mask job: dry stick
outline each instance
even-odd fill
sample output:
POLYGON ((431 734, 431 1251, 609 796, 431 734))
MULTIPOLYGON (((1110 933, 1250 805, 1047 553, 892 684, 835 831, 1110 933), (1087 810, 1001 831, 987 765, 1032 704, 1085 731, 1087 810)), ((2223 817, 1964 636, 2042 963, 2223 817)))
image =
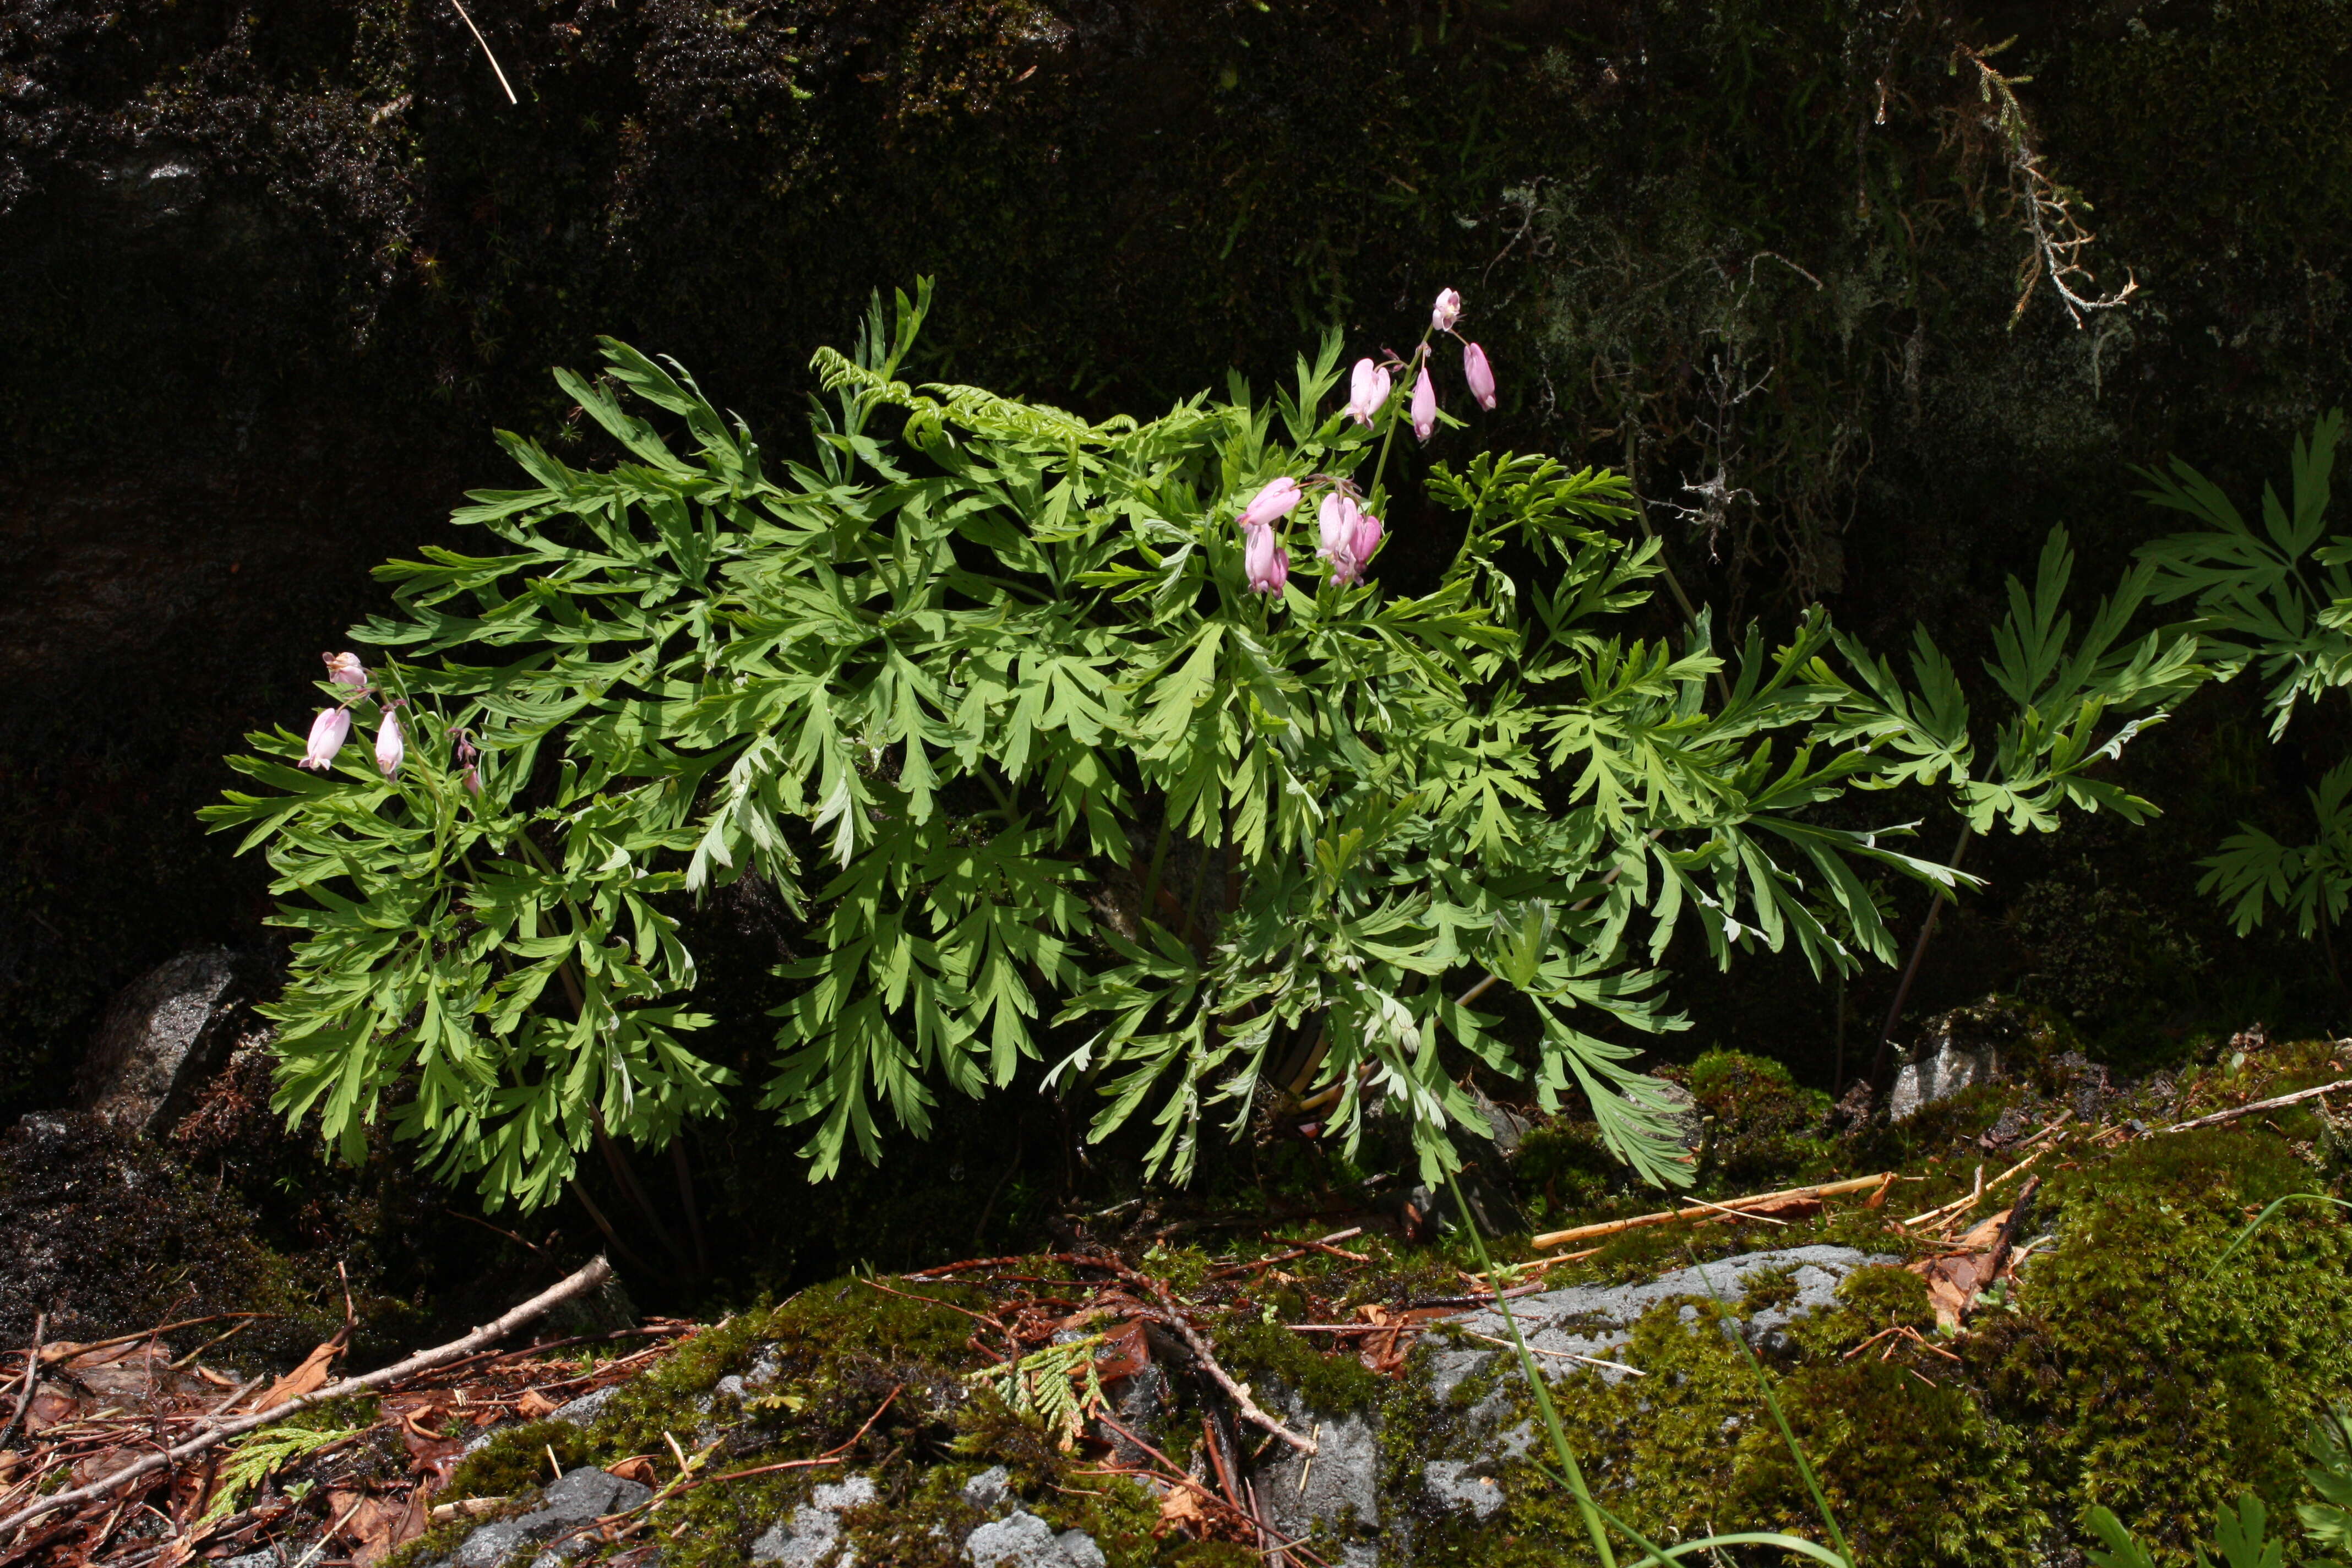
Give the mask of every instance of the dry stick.
MULTIPOLYGON (((1617 1370, 1637 1377, 1646 1377, 1647 1373, 1624 1363, 1568 1352, 1549 1350, 1528 1345, 1528 1353, 1580 1362, 1595 1366, 1617 1370)), ((1458 1329, 1466 1337, 1508 1348, 1515 1348, 1510 1341, 1465 1329, 1458 1329)))
POLYGON ((2246 1115, 2284 1107, 2335 1092, 2352 1089, 2352 1078, 2326 1085, 2258 1101, 2175 1124, 2162 1130, 2167 1132, 2178 1132, 2216 1124, 2246 1115))
POLYGON ((1224 1391, 1243 1417, 1276 1436, 1302 1454, 1312 1456, 1318 1450, 1316 1440, 1295 1433, 1261 1409, 1253 1400, 1248 1390, 1234 1381, 1218 1363, 1206 1340, 1183 1319, 1163 1284, 1152 1281, 1168 1310, 1152 1315, 1181 1336, 1208 1375, 1224 1391))
MULTIPOLYGON (((1610 1237, 1635 1228, 1688 1221, 1705 1216, 1703 1211, 1679 1208, 1536 1236, 1529 1244, 1537 1248, 1547 1248, 1577 1240, 1610 1237)), ((1763 1204, 1792 1198, 1823 1198, 1863 1191, 1878 1185, 1887 1178, 1883 1173, 1833 1183, 1784 1190, 1733 1199, 1718 1206, 1739 1213, 1763 1204)))
POLYGON ((0 1451, 5 1451, 12 1444, 29 1410, 37 1384, 40 1355, 46 1327, 46 1313, 37 1313, 32 1345, 28 1352, 23 1382, 19 1390, 16 1408, 5 1428, 0 1430, 0 1451))
POLYGON ((44 1499, 0 1521, 0 1540, 47 1514, 105 1497, 133 1480, 202 1452, 225 1440, 278 1422, 313 1406, 356 1394, 373 1392, 469 1354, 499 1340, 558 1306, 602 1285, 611 1275, 610 1264, 600 1256, 563 1280, 457 1341, 416 1354, 374 1373, 346 1379, 260 1412, 226 1421, 176 1447, 142 1459, 100 1480, 44 1499))
POLYGON ((459 0, 452 0, 453 5, 474 37, 491 65, 511 104, 520 102, 486 40, 459 0))
POLYGON ((163 1334, 187 1328, 236 1319, 257 1320, 278 1315, 256 1312, 217 1314, 163 1324, 152 1329, 119 1335, 104 1340, 84 1343, 61 1342, 47 1347, 47 1359, 53 1362, 75 1359, 95 1351, 157 1338, 163 1334))
POLYGON ((772 1472, 839 1462, 838 1457, 856 1446, 888 1409, 905 1387, 904 1383, 895 1385, 877 1408, 848 1440, 816 1458, 749 1468, 702 1479, 678 1490, 690 1490, 702 1485, 772 1472))
MULTIPOLYGON (((1166 1477, 1188 1488, 1213 1505, 1231 1510, 1231 1506, 1206 1486, 1193 1478, 1168 1456, 1105 1412, 1097 1412, 1095 1418, 1166 1468, 1166 1477)), ((1277 1536, 1286 1548, 1299 1548, 1302 1542, 1277 1536)))
POLYGON ((1966 1211, 1981 1200, 1985 1193, 2023 1172, 2049 1152, 2045 1150, 2039 1151, 1987 1183, 1981 1180, 1981 1166, 1979 1167, 1979 1184, 1970 1194, 1900 1222, 1906 1229, 1966 1211))
POLYGON ((1753 1218, 1785 1226, 1789 1222, 1772 1215, 1760 1214, 1748 1215, 1738 1209, 1704 1200, 1685 1196, 1681 1200, 1685 1204, 1717 1212, 1737 1218, 1753 1218))

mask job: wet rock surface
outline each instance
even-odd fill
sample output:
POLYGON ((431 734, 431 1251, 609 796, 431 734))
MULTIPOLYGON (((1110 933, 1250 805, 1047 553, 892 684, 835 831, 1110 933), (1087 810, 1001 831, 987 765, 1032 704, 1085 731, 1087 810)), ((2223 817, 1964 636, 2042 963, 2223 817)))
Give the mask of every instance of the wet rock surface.
POLYGON ((477 1526, 449 1557, 436 1560, 446 1568, 500 1568, 529 1545, 544 1548, 534 1563, 549 1568, 578 1553, 563 1551, 572 1539, 602 1517, 635 1507, 651 1496, 651 1489, 597 1468, 583 1467, 572 1469, 546 1488, 532 1509, 515 1517, 477 1526))
POLYGON ((84 1059, 78 1086, 78 1107, 111 1124, 158 1135, 189 1108, 205 1079, 224 1063, 234 1039, 234 1024, 247 990, 249 963, 226 949, 214 948, 180 954, 152 970, 116 994, 84 1059))

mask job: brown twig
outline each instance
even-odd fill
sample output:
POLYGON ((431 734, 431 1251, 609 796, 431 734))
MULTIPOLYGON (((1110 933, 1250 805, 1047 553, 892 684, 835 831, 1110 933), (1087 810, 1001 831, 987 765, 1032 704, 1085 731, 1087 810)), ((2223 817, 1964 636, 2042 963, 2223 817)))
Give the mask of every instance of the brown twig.
MULTIPOLYGON (((1679 1208, 1536 1236, 1529 1244, 1538 1248, 1548 1248, 1572 1241, 1599 1238, 1645 1226, 1686 1222, 1706 1216, 1704 1212, 1679 1208)), ((1864 1191, 1880 1185, 1885 1173, 1875 1174, 1817 1185, 1789 1189, 1732 1199, 1717 1206, 1741 1212, 1771 1202, 1787 1199, 1822 1198, 1864 1191)))
POLYGON ((1234 1381, 1217 1362, 1207 1340, 1185 1320, 1164 1283, 1154 1279, 1149 1281, 1166 1310, 1151 1316, 1178 1333, 1191 1350, 1206 1374, 1229 1396, 1241 1417, 1276 1436, 1300 1453, 1311 1456, 1318 1450, 1316 1439, 1297 1434, 1257 1406, 1247 1388, 1234 1381))
POLYGON ((506 1336, 558 1306, 603 1284, 611 1275, 610 1265, 601 1256, 563 1280, 457 1341, 419 1353, 374 1373, 343 1380, 257 1413, 218 1423, 205 1432, 164 1451, 146 1457, 96 1482, 45 1498, 0 1521, 1 1540, 49 1513, 106 1497, 160 1468, 192 1457, 225 1440, 278 1422, 308 1408, 354 1394, 373 1392, 467 1355, 506 1336))
POLYGON ((0 1452, 7 1451, 26 1419, 37 1385, 42 1344, 46 1329, 46 1314, 38 1312, 31 1347, 27 1353, 26 1368, 16 1407, 5 1428, 0 1430, 0 1452))
POLYGON ((2352 1078, 2255 1102, 2174 1124, 2162 1130, 2168 1133, 2183 1131, 2217 1124, 2254 1113, 2282 1108, 2329 1094, 2352 1089, 2352 1078))

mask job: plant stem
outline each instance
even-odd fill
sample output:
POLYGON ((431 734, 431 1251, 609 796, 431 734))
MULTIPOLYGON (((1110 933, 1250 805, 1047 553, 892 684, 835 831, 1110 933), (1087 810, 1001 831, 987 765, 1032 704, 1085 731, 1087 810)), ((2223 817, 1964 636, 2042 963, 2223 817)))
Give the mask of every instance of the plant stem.
POLYGON ((1528 1379, 1554 1450, 1603 1568, 1616 1568, 1616 1562, 1601 1514, 1570 1447, 1542 1373, 1526 1345, 1502 1281, 1486 1251, 1480 1230, 1460 1190, 1455 1173, 1447 1172, 1445 1182, 1485 1273, 1496 1292, 1496 1301, 1515 1351, 1528 1379))
POLYGON ((1171 826, 1166 802, 1163 798, 1159 827, 1151 858, 1143 885, 1139 921, 1153 918, 1166 858, 1171 837, 1171 826))
POLYGON ((2319 928, 2324 952, 2341 1002, 2352 1004, 2352 991, 2347 991, 2344 975, 2339 964, 2332 939, 2333 921, 2326 906, 2324 894, 2321 901, 2319 928))
POLYGON ((688 1257, 656 1211, 629 1163, 606 1131, 600 1113, 591 1117, 594 1140, 616 1184, 641 1213, 661 1244, 681 1268, 688 1266, 688 1257))
MULTIPOLYGON (((1366 509, 1381 514, 1386 510, 1381 499, 1381 486, 1386 462, 1402 411, 1395 406, 1395 398, 1391 396, 1389 421, 1385 430, 1371 484, 1366 488, 1366 509)), ((1429 332, 1425 331, 1413 356, 1406 364, 1401 384, 1408 407, 1412 395, 1411 380, 1424 363, 1427 355, 1429 332)))
POLYGON ((673 1136, 670 1150, 678 1193, 688 1220, 698 1275, 709 1275, 708 1255, 687 1152, 681 1134, 673 1136))
MULTIPOLYGON (((1890 1058, 1893 1037, 1948 895, 1946 890, 1938 887, 1900 981, 1882 1030, 1870 1077, 1874 1089, 1883 1087, 1890 1058)), ((1972 839, 1973 828, 1964 823, 1947 864, 1957 871, 1972 839)))

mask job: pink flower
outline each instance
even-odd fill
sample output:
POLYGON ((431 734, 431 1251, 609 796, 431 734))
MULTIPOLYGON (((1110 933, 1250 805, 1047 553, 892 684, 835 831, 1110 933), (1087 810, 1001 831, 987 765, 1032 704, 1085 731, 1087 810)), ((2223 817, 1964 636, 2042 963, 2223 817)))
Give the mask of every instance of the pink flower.
POLYGON ((322 770, 331 765, 348 737, 351 727, 351 716, 348 710, 339 706, 323 710, 316 718, 309 734, 306 755, 298 765, 322 770))
POLYGON ((479 797, 481 790, 478 762, 479 753, 466 732, 460 731, 457 735, 453 750, 454 759, 459 768, 462 782, 468 794, 479 797))
POLYGON ((1387 404, 1393 384, 1389 371, 1370 358, 1359 360, 1353 369, 1351 382, 1351 397, 1346 412, 1361 426, 1370 428, 1377 414, 1387 404))
POLYGON ((1369 564, 1384 534, 1383 525, 1380 518, 1358 509, 1355 515, 1353 538, 1350 543, 1350 551, 1355 561, 1359 578, 1369 564))
POLYGON ((1433 329, 1441 332, 1451 331, 1461 314, 1464 300, 1458 291, 1449 288, 1441 291, 1434 303, 1432 318, 1433 329))
POLYGON ((1300 503, 1303 496, 1297 479, 1285 476, 1265 485, 1248 504, 1239 520, 1244 529, 1265 527, 1287 514, 1300 503))
POLYGON ((387 704, 382 716, 375 751, 376 763, 382 773, 388 778, 395 775, 404 759, 404 742, 401 725, 391 705, 387 704))
POLYGON ((1335 585, 1347 586, 1361 581, 1364 569, 1383 531, 1379 519, 1362 511, 1352 499, 1335 491, 1322 502, 1318 513, 1320 540, 1319 557, 1332 564, 1330 577, 1335 585))
POLYGON ((1438 416, 1437 402, 1433 381, 1425 365, 1420 371, 1412 395, 1411 409, 1412 423, 1418 439, 1425 443, 1435 430, 1438 416))
POLYGON ((1287 553, 1270 526, 1245 524, 1244 528, 1245 573, 1250 590, 1263 594, 1279 594, 1286 583, 1288 565, 1287 553))
POLYGON ((1465 380, 1474 397, 1483 408, 1491 411, 1496 406, 1496 382, 1488 361, 1481 346, 1475 342, 1465 344, 1463 356, 1463 367, 1465 380))
POLYGON ((358 690, 364 690, 368 684, 368 672, 355 654, 346 651, 340 653, 322 653, 321 657, 327 668, 327 679, 331 682, 358 690))

